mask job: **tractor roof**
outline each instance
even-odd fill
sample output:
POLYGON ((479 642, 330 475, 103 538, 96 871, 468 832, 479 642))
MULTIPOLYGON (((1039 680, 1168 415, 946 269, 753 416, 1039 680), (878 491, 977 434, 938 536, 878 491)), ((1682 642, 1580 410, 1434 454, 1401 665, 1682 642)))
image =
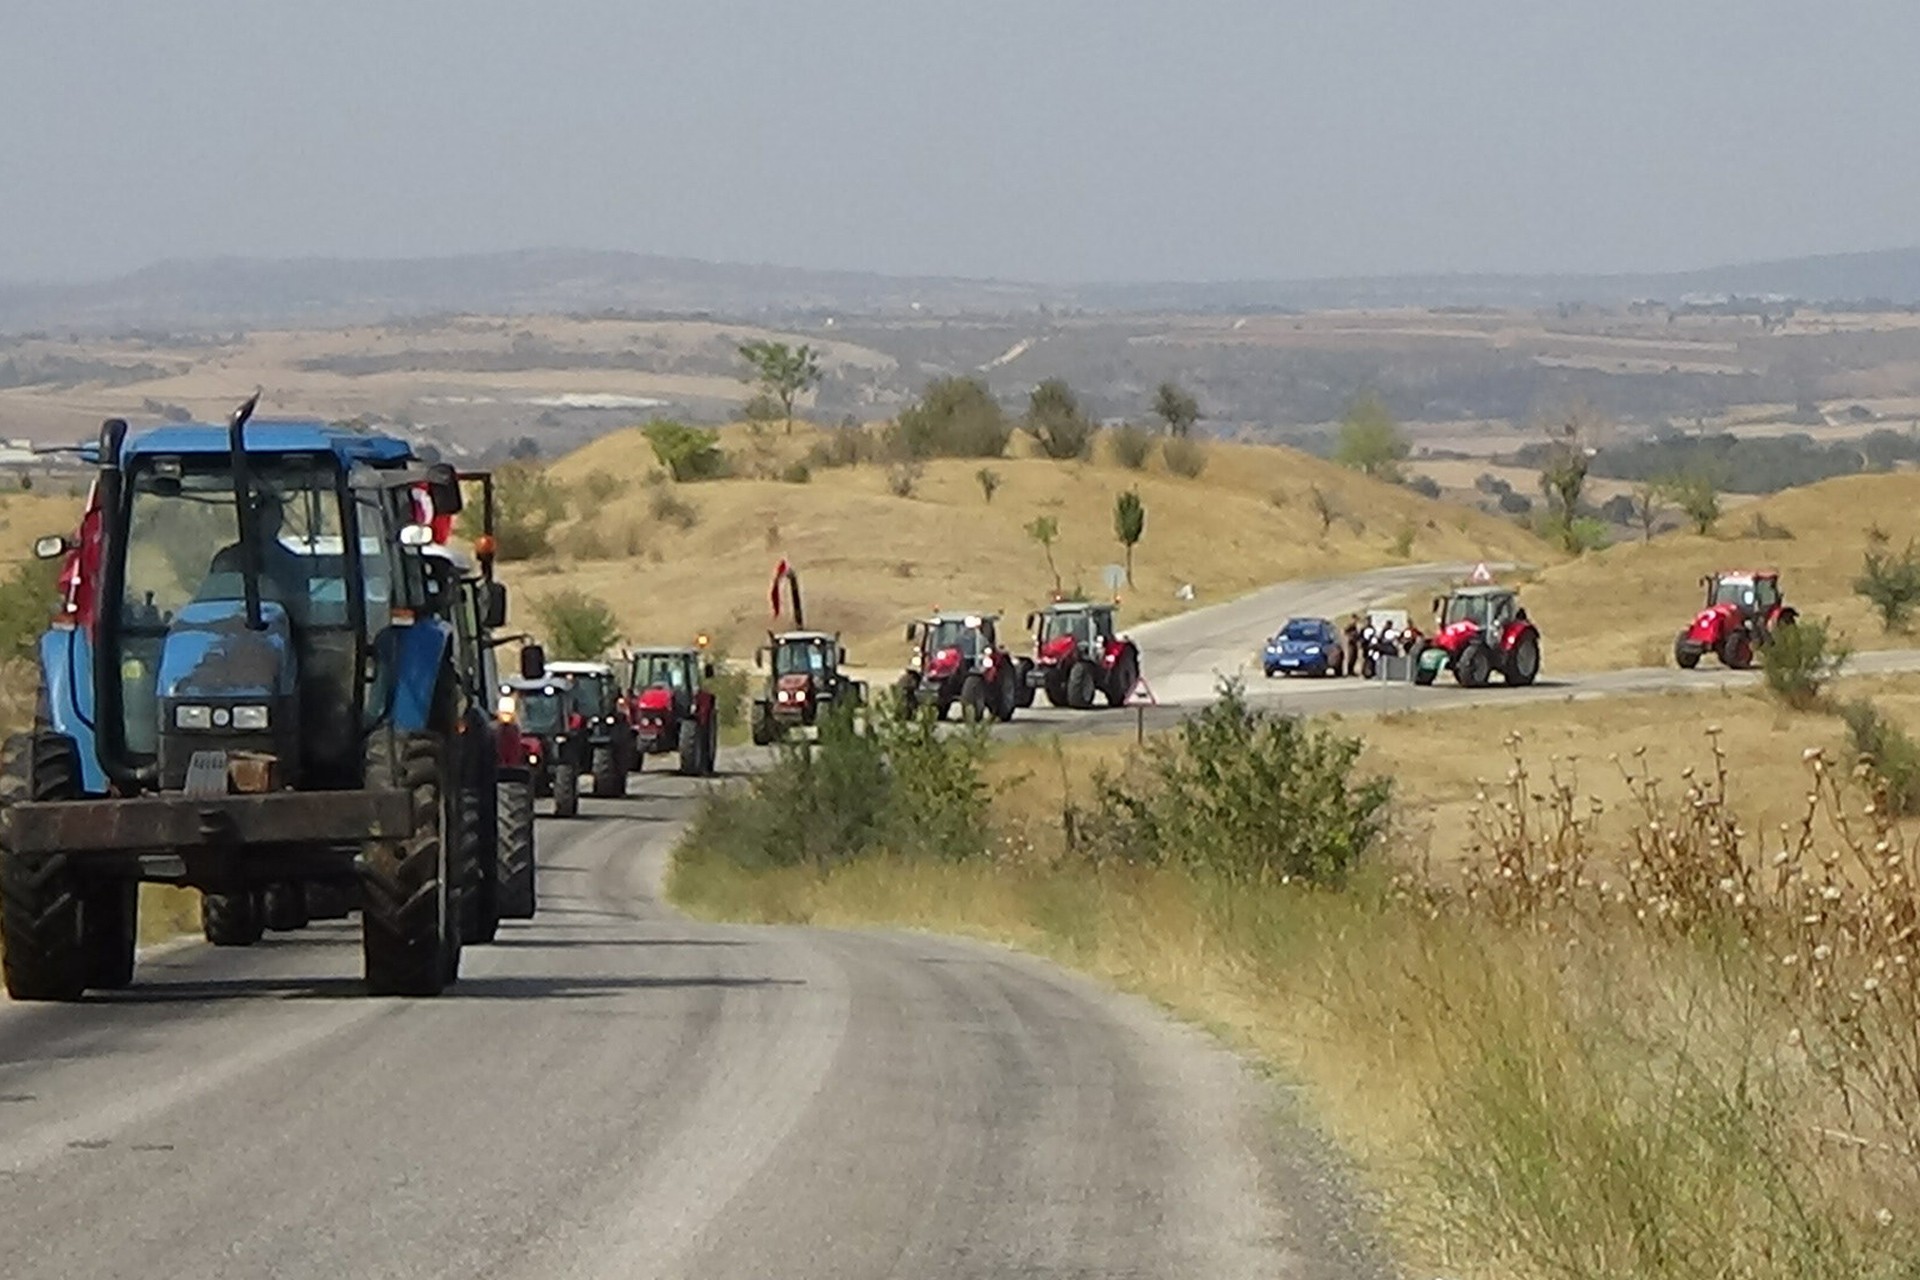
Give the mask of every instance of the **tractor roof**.
POLYGON ((999 620, 1000 614, 988 612, 938 611, 922 620, 929 623, 956 622, 971 626, 999 620))
POLYGON ((518 693, 556 694, 571 691, 572 685, 570 679, 546 677, 531 679, 515 676, 502 681, 502 688, 518 693))
POLYGON ((1059 601, 1048 605, 1039 612, 1059 614, 1103 610, 1111 610, 1116 607, 1110 603, 1098 601, 1059 601))
POLYGON ((804 642, 834 642, 837 638, 834 634, 817 631, 788 631, 774 634, 775 642, 797 641, 804 642))
POLYGON ((697 646, 643 646, 634 648, 627 651, 628 656, 694 656, 700 652, 697 646))
POLYGON ((1758 570, 1724 570, 1711 575, 1722 581, 1741 581, 1767 579, 1777 579, 1779 575, 1777 570, 1768 569, 1758 570))
MULTIPOLYGON (((357 463, 391 465, 407 461, 415 455, 408 441, 355 428, 335 426, 319 420, 289 420, 252 419, 244 431, 249 453, 333 453, 344 467, 357 463)), ((122 460, 160 454, 223 456, 229 455, 229 431, 223 426, 190 423, 157 427, 128 437, 122 448, 122 460)))
POLYGON ((612 675, 612 666, 606 662, 571 661, 555 661, 547 664, 547 670, 562 675, 612 675))
POLYGON ((1516 594, 1515 588, 1510 586, 1494 585, 1472 585, 1454 588, 1451 594, 1457 597, 1484 597, 1516 594))

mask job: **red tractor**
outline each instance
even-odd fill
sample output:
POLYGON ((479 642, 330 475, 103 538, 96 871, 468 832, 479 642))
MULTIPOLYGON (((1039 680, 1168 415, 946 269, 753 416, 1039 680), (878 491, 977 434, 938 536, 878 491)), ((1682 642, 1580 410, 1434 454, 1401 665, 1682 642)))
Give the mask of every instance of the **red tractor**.
POLYGON ((1082 602, 1058 602, 1028 616, 1027 623, 1035 636, 1035 659, 1027 674, 1028 687, 1044 690, 1051 706, 1092 709, 1097 695, 1104 695, 1109 706, 1123 706, 1140 678, 1139 653, 1132 640, 1115 633, 1113 604, 1082 602))
POLYGON ((1010 721, 1018 709, 1032 704, 1033 690, 1028 680, 1029 659, 1012 657, 997 639, 998 614, 939 613, 908 625, 905 638, 915 646, 911 663, 896 685, 902 709, 910 715, 918 705, 934 707, 938 719, 945 719, 950 708, 959 706, 963 718, 974 723, 991 716, 1002 722, 1010 721))
POLYGON ((1692 670, 1706 653, 1713 652, 1728 668, 1743 669, 1751 667, 1756 649, 1767 645, 1777 627, 1792 625, 1797 619, 1797 612, 1782 601, 1777 571, 1730 571, 1705 576, 1699 581, 1705 592, 1704 608, 1675 639, 1674 654, 1677 666, 1692 670))
POLYGON ((1541 663, 1540 634, 1518 602, 1513 588, 1485 585, 1460 587, 1443 599, 1435 598, 1436 633, 1418 645, 1413 674, 1416 684, 1431 685, 1442 669, 1450 669, 1460 685, 1472 688, 1484 687, 1497 671, 1507 685, 1518 686, 1533 684, 1541 663))
POLYGON ((647 647, 628 654, 627 703, 632 710, 640 761, 649 755, 678 753, 678 773, 689 776, 712 776, 716 770, 719 708, 714 693, 700 682, 714 675, 714 665, 698 647, 647 647))

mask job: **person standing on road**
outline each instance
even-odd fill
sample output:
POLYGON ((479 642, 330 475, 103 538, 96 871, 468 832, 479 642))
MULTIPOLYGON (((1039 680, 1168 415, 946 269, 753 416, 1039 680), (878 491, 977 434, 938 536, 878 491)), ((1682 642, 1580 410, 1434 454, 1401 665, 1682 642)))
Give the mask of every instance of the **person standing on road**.
POLYGON ((1362 637, 1359 617, 1357 613, 1350 615, 1344 630, 1344 636, 1346 648, 1346 675, 1358 677, 1363 675, 1362 637))

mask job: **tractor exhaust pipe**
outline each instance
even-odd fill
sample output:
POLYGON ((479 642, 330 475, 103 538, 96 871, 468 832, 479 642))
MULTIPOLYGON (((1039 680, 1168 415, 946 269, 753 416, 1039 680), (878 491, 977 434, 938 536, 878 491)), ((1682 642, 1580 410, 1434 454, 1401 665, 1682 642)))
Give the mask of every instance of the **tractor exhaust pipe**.
POLYGON ((229 420, 229 439, 243 577, 245 624, 251 631, 265 630, 260 594, 261 550, 253 539, 252 485, 244 441, 244 428, 257 406, 261 392, 257 391, 233 412, 229 420))

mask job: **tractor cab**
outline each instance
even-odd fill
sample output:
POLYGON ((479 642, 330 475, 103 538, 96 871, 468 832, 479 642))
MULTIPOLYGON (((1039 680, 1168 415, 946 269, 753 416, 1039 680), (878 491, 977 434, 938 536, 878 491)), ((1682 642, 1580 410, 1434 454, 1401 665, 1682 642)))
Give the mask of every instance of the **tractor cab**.
POLYGON ((1755 573, 1740 572, 1712 574, 1701 579, 1706 595, 1705 608, 1724 606, 1736 609, 1744 616, 1771 616, 1781 603, 1778 572, 1767 571, 1755 573))
POLYGON ((913 647, 911 662, 915 669, 931 674, 946 674, 965 666, 971 666, 998 650, 997 628, 998 614, 940 613, 909 624, 906 630, 906 638, 913 647))
POLYGON ((1485 587, 1481 588, 1463 588, 1436 605, 1440 631, 1470 626, 1480 631, 1500 632, 1513 621, 1526 619, 1524 610, 1519 607, 1514 591, 1507 588, 1485 587))

